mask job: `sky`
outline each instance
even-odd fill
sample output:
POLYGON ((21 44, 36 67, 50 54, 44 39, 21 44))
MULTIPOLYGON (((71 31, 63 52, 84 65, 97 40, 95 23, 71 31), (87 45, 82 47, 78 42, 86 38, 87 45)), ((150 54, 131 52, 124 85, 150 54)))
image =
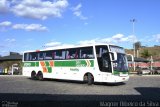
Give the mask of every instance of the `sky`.
POLYGON ((77 45, 94 43, 98 42, 106 43, 110 43, 130 49, 133 48, 133 43, 140 41, 143 46, 149 46, 160 45, 160 0, 0 0, 0 55, 3 56, 9 54, 9 52, 16 52, 23 53, 23 51, 42 49, 62 45, 68 45, 72 44, 77 45))

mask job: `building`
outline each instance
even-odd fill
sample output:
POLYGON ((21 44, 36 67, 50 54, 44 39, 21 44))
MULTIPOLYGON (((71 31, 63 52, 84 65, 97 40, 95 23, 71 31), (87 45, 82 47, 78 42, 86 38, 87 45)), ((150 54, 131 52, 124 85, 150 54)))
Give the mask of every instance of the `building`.
POLYGON ((20 53, 13 52, 9 52, 11 53, 7 56, 0 57, 0 74, 13 74, 11 75, 16 74, 22 74, 22 55, 18 54, 20 53))

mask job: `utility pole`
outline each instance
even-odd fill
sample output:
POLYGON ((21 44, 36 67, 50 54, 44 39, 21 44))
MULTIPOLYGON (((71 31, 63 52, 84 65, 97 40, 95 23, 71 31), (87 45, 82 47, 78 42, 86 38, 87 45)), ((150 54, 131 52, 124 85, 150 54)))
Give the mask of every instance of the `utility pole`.
POLYGON ((152 55, 150 60, 151 64, 151 70, 153 70, 153 64, 152 66, 153 62, 153 58, 152 55))
MULTIPOLYGON (((135 25, 136 19, 131 19, 130 21, 132 24, 132 35, 135 36, 135 25)), ((135 59, 135 42, 134 40, 133 43, 134 55, 133 55, 135 59)), ((134 72, 135 70, 135 60, 134 61, 134 72)))

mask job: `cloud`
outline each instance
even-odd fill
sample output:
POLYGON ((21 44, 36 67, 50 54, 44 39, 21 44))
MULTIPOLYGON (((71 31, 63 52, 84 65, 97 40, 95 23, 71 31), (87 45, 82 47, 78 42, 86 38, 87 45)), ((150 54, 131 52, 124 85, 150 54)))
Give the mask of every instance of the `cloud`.
MULTIPOLYGON (((16 42, 16 39, 14 38, 8 38, 6 39, 1 41, 0 46, 0 48, 6 49, 10 48, 14 46, 16 42)), ((0 53, 4 53, 2 51, 2 49, 0 53)))
POLYGON ((5 48, 7 46, 3 45, 0 45, 0 48, 5 48))
POLYGON ((122 35, 124 34, 117 34, 110 37, 106 38, 97 38, 89 40, 78 41, 76 44, 64 44, 60 42, 52 41, 45 44, 44 45, 43 47, 45 47, 45 49, 52 49, 56 47, 60 47, 63 46, 68 47, 78 45, 85 45, 90 44, 101 43, 116 44, 125 43, 130 44, 128 43, 133 44, 133 41, 138 39, 135 37, 137 36, 131 36, 133 35, 127 36, 122 35))
POLYGON ((116 42, 114 43, 123 42, 133 42, 131 43, 137 42, 137 40, 136 36, 132 35, 126 37, 122 34, 117 34, 111 37, 111 41, 116 42))
POLYGON ((79 41, 78 44, 82 45, 89 44, 93 44, 97 42, 99 42, 100 39, 96 38, 98 39, 87 40, 79 41))
POLYGON ((0 13, 2 13, 3 14, 8 12, 9 11, 10 3, 9 1, 5 0, 0 0, 0 13))
POLYGON ((61 17, 64 10, 68 5, 68 1, 66 0, 57 0, 53 2, 49 1, 35 0, 23 0, 19 2, 13 2, 15 3, 14 6, 12 6, 11 10, 15 15, 29 18, 38 19, 44 20, 51 16, 52 17, 61 17))
POLYGON ((0 23, 0 27, 8 27, 12 25, 12 23, 8 21, 5 21, 0 23))
POLYGON ((86 44, 101 43, 109 43, 113 44, 118 43, 128 42, 133 43, 137 41, 138 41, 136 36, 131 35, 126 37, 122 34, 117 34, 115 35, 111 36, 113 37, 103 38, 102 39, 98 38, 90 40, 79 41, 78 43, 81 44, 86 44))
POLYGON ((9 21, 5 21, 0 23, 0 27, 2 31, 7 29, 5 28, 8 27, 14 29, 19 29, 29 31, 48 31, 47 27, 44 26, 40 24, 11 24, 13 23, 9 21))
POLYGON ((40 24, 16 24, 11 27, 14 29, 20 29, 28 31, 47 31, 47 27, 43 26, 40 24))
POLYGON ((5 22, 1 22, 0 25, 0 31, 3 31, 1 32, 6 31, 7 31, 8 28, 11 27, 12 23, 8 21, 3 21, 5 22))
POLYGON ((81 3, 79 4, 75 7, 72 8, 73 14, 78 17, 82 20, 84 20, 89 19, 83 15, 80 9, 81 9, 82 6, 81 3))
POLYGON ((84 25, 88 25, 87 21, 86 23, 85 21, 84 25))
POLYGON ((4 56, 8 55, 9 52, 6 50, 1 50, 0 52, 0 56, 4 56))
POLYGON ((6 42, 11 43, 16 41, 17 40, 13 38, 11 39, 9 38, 5 40, 6 42))
POLYGON ((62 43, 61 42, 57 42, 53 41, 48 43, 47 43, 43 46, 46 47, 52 47, 62 45, 62 43))
POLYGON ((75 7, 72 8, 73 11, 79 11, 82 6, 81 3, 79 4, 75 7))
POLYGON ((75 46, 72 44, 64 44, 60 42, 52 41, 50 42, 49 42, 43 45, 45 46, 43 46, 44 48, 49 50, 50 49, 64 47, 62 46, 68 47, 75 46))
POLYGON ((158 42, 159 44, 160 40, 160 34, 156 34, 158 35, 153 35, 154 41, 158 42))

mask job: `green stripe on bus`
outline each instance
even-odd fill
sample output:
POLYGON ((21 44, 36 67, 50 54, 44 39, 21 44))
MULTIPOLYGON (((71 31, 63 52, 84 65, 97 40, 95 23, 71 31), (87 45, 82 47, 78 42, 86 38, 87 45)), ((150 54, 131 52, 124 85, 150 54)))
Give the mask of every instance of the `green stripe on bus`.
MULTIPOLYGON (((71 60, 69 61, 54 61, 54 67, 94 67, 94 60, 71 60)), ((24 62, 23 65, 25 67, 39 67, 39 61, 35 62, 24 62)), ((49 61, 45 61, 45 65, 46 67, 50 67, 49 61)))
POLYGON ((90 63, 87 64, 86 60, 78 60, 76 61, 55 61, 54 64, 55 67, 93 67, 94 65, 94 60, 89 60, 90 63))
POLYGON ((45 61, 45 65, 48 66, 50 66, 49 61, 45 61))
POLYGON ((37 66, 39 66, 39 62, 35 62, 35 66, 39 67, 37 66))
POLYGON ((23 65, 25 67, 38 67, 39 66, 39 62, 24 62, 23 65))
POLYGON ((94 62, 95 61, 91 60, 90 59, 91 67, 94 67, 94 62))
POLYGON ((69 67, 76 66, 76 61, 55 61, 54 64, 55 67, 69 67))
POLYGON ((128 72, 126 71, 114 71, 113 74, 115 75, 119 75, 120 73, 123 74, 128 74, 128 72))
POLYGON ((52 73, 52 67, 47 67, 48 71, 48 73, 52 73))

